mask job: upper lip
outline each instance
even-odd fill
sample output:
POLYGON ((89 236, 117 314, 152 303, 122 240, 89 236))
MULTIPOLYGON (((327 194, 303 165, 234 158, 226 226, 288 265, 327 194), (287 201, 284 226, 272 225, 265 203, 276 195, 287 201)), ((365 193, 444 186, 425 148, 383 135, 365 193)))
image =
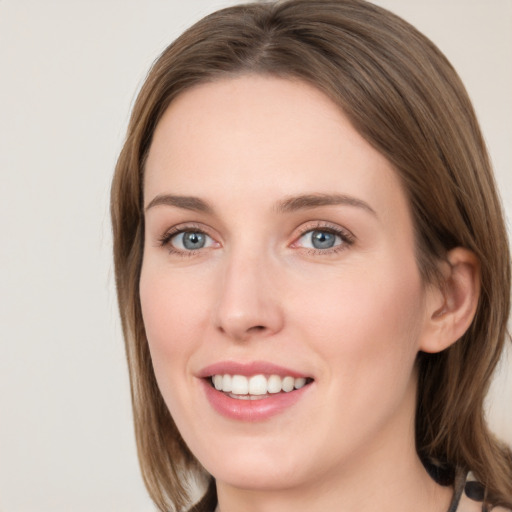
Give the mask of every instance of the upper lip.
POLYGON ((200 378, 207 378, 216 375, 224 375, 222 374, 250 376, 260 374, 271 375, 277 375, 282 377, 289 376, 296 378, 306 378, 311 376, 298 371, 269 362, 263 361, 242 362, 228 361, 221 361, 209 365, 201 369, 197 375, 200 378))

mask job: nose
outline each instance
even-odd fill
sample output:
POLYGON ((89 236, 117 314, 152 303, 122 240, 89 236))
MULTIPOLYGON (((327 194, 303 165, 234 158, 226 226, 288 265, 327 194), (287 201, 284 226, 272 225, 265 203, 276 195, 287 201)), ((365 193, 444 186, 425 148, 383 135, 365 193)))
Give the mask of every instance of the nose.
POLYGON ((225 263, 216 311, 216 326, 219 331, 235 341, 244 341, 254 338, 264 338, 277 333, 282 329, 284 322, 284 317, 277 280, 278 268, 270 262, 270 258, 258 257, 254 253, 250 255, 238 253, 232 255, 225 263))

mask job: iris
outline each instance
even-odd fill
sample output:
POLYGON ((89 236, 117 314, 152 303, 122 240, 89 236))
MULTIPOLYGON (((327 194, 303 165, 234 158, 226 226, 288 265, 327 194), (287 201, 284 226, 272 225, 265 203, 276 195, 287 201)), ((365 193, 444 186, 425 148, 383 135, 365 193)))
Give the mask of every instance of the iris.
POLYGON ((336 239, 336 235, 332 233, 324 231, 315 231, 317 230, 311 232, 311 243, 315 249, 326 249, 331 248, 335 245, 336 239))
POLYGON ((200 249, 204 247, 206 242, 206 237, 204 233, 196 232, 186 232, 182 234, 182 241, 183 247, 189 250, 193 250, 200 249))

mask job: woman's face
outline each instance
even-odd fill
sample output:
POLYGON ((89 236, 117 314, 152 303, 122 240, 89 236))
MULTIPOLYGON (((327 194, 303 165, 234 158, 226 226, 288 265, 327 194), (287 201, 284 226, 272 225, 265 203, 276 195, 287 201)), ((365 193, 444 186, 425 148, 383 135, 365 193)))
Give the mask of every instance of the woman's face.
POLYGON ((156 378, 171 415, 191 451, 218 481, 244 488, 283 488, 336 477, 367 460, 389 457, 414 448, 415 358, 425 335, 427 294, 415 260, 413 227, 404 191, 391 165, 357 133, 337 107, 318 90, 302 82, 250 75, 197 86, 175 99, 156 128, 147 163, 144 186, 146 229, 140 288, 143 316, 156 378))

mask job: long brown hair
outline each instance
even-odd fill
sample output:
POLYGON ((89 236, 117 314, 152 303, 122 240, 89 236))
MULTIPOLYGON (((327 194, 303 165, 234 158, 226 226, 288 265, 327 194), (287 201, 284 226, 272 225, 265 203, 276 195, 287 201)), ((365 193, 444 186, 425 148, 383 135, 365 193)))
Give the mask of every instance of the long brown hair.
POLYGON ((481 295, 475 318, 469 330, 457 343, 439 354, 418 354, 419 379, 416 421, 417 453, 447 461, 454 466, 473 470, 496 502, 512 507, 512 457, 510 451, 493 437, 484 420, 483 405, 489 382, 504 346, 510 298, 510 257, 502 212, 485 145, 469 98, 456 72, 435 45, 402 19, 363 0, 292 0, 249 4, 223 9, 198 22, 167 48, 153 66, 134 105, 125 143, 118 161, 112 187, 111 208, 114 237, 114 254, 117 291, 129 366, 137 443, 143 477, 151 496, 161 510, 182 509, 190 503, 185 472, 201 475, 201 468, 180 437, 158 389, 152 367, 142 319, 138 287, 142 258, 144 227, 142 203, 143 168, 156 125, 172 99, 193 85, 250 72, 304 80, 325 93, 343 110, 360 134, 390 161, 401 178, 411 206, 416 235, 418 265, 426 282, 436 282, 438 264, 450 249, 460 245, 476 253, 481 263, 481 295))

